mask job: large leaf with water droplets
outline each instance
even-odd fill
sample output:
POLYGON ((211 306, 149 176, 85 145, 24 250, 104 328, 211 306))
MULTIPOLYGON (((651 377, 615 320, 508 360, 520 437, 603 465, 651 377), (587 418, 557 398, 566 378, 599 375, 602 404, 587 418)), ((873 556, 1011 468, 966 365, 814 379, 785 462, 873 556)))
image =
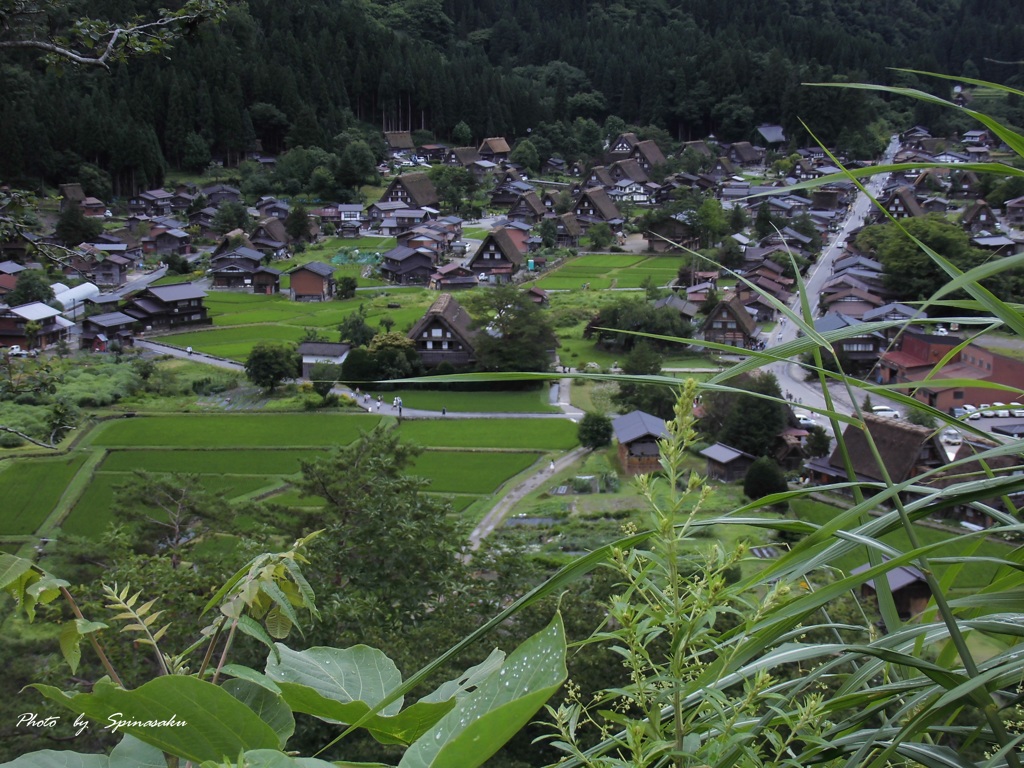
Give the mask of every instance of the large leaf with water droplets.
MULTIPOLYGON (((402 683, 401 675, 394 662, 378 650, 364 645, 343 649, 316 647, 299 652, 277 643, 278 657, 271 655, 266 663, 266 674, 279 688, 285 701, 294 711, 308 714, 329 722, 351 724, 364 717, 402 683)), ((410 744, 454 707, 454 699, 439 701, 419 701, 403 710, 403 700, 399 697, 362 724, 380 742, 390 744, 410 744)))
POLYGON ((472 693, 465 697, 432 729, 419 738, 406 752, 399 768, 474 768, 482 764, 529 721, 566 678, 566 646, 564 630, 560 616, 556 616, 549 626, 523 643, 509 658, 498 673, 489 677, 472 693))

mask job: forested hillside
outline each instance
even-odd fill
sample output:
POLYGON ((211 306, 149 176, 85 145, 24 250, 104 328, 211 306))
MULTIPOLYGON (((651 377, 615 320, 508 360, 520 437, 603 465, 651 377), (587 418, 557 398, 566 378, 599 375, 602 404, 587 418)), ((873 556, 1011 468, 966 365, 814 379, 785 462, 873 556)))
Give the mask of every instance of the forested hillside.
MULTIPOLYGON (((161 183, 167 168, 200 163, 209 156, 231 165, 258 144, 271 155, 291 146, 320 146, 337 153, 369 130, 426 129, 445 142, 461 120, 468 124, 475 140, 496 134, 514 138, 532 132, 543 148, 566 155, 582 151, 566 138, 578 118, 600 124, 613 114, 629 124, 658 126, 680 141, 714 135, 727 140, 753 138, 753 128, 764 122, 781 123, 792 141, 806 142, 799 119, 810 121, 821 140, 852 148, 863 144, 877 111, 863 93, 805 88, 800 83, 829 81, 914 82, 887 68, 906 67, 1012 82, 1020 76, 1019 41, 1024 30, 1024 4, 1010 0, 733 0, 729 2, 646 0, 312 0, 296 3, 251 0, 233 6, 223 24, 202 26, 164 57, 139 58, 107 71, 48 71, 34 55, 6 56, 0 69, 0 179, 24 183, 54 182, 96 173, 89 164, 110 174, 114 196, 161 183)), ((146 0, 79 0, 62 20, 83 14, 114 19, 154 10, 146 0)))

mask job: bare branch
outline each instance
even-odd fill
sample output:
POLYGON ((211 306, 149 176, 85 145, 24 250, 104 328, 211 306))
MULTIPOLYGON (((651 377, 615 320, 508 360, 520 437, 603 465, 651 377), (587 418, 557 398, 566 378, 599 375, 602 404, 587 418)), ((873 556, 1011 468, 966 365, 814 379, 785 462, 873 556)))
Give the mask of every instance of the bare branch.
MULTIPOLYGON (((40 447, 56 450, 57 446, 55 442, 47 443, 32 437, 20 431, 10 427, 0 425, 0 432, 5 432, 16 435, 24 440, 40 447)), ((51 441, 55 441, 56 430, 51 436, 51 441)))
POLYGON ((32 49, 39 50, 59 56, 74 63, 83 65, 100 66, 108 68, 107 62, 112 54, 121 30, 116 30, 113 35, 102 55, 98 57, 90 57, 81 55, 69 49, 48 41, 34 40, 24 40, 0 41, 0 49, 32 49))
MULTIPOLYGON (((206 0, 201 2, 195 1, 188 3, 190 7, 149 22, 130 26, 112 26, 102 31, 101 38, 109 36, 99 55, 91 55, 87 52, 76 50, 72 45, 33 38, 0 41, 0 49, 21 49, 38 50, 81 66, 95 66, 109 69, 110 62, 128 52, 133 52, 133 42, 147 36, 151 36, 156 44, 169 43, 174 36, 173 27, 190 27, 201 21, 209 19, 216 20, 223 14, 224 4, 221 0, 206 0)), ((86 36, 83 41, 88 45, 89 40, 86 36)))

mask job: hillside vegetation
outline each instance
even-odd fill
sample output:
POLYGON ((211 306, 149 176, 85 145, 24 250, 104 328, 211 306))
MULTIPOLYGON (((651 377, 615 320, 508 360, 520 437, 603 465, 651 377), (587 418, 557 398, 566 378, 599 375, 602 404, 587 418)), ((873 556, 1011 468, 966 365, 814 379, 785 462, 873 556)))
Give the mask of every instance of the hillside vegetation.
MULTIPOLYGON (((823 141, 854 150, 870 146, 885 105, 872 93, 801 88, 801 83, 840 80, 906 84, 914 79, 889 67, 913 68, 1007 81, 1024 25, 1024 7, 1009 0, 992 0, 983 14, 964 0, 881 0, 702 3, 571 1, 471 2, 467 0, 315 0, 297 5, 252 0, 230 8, 224 23, 203 25, 163 57, 145 57, 108 71, 51 71, 32 53, 11 57, 0 71, 0 145, 0 177, 9 182, 82 180, 103 200, 162 184, 166 170, 218 159, 231 166, 255 147, 272 156, 292 146, 319 147, 341 154, 352 142, 366 140, 378 155, 382 152, 380 130, 423 130, 446 142, 464 121, 475 143, 488 136, 524 137, 529 134, 542 155, 585 156, 595 148, 582 141, 579 123, 646 126, 676 141, 701 138, 712 132, 723 140, 756 139, 757 124, 780 123, 796 145, 809 141, 799 122, 806 119, 823 141)), ((157 3, 100 1, 67 12, 117 20, 153 10, 157 3)), ((924 104, 902 117, 938 128, 943 117, 924 104)), ((52 26, 59 29, 68 17, 55 11, 52 26)))

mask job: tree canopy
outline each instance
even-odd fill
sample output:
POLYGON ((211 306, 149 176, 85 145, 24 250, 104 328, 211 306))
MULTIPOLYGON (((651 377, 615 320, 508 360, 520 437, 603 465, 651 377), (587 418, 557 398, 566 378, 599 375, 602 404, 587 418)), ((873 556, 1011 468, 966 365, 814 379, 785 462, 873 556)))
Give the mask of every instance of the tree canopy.
POLYGON ((525 292, 512 285, 503 285, 473 298, 474 315, 479 318, 480 333, 476 336, 476 355, 479 369, 485 371, 548 371, 552 357, 551 353, 557 342, 549 319, 545 313, 525 292))
MULTIPOLYGON (((475 137, 496 136, 529 140, 541 161, 556 153, 569 160, 596 160, 612 133, 635 127, 641 138, 757 140, 757 125, 780 123, 794 147, 810 142, 804 119, 825 143, 861 153, 878 145, 878 120, 891 108, 874 93, 808 88, 802 84, 858 80, 928 87, 923 79, 889 70, 894 61, 918 70, 960 72, 969 57, 973 74, 995 80, 1005 75, 997 62, 1015 60, 1014 37, 1001 32, 1021 23, 1022 8, 1008 3, 996 14, 963 14, 954 2, 923 7, 905 0, 879 15, 869 0, 825 0, 811 9, 767 15, 754 0, 741 0, 730 14, 698 4, 659 4, 643 13, 606 0, 580 7, 525 0, 511 16, 498 3, 399 1, 389 4, 308 2, 302 15, 284 16, 272 2, 228 3, 218 0, 191 0, 170 13, 133 20, 123 5, 104 0, 88 6, 92 19, 72 31, 73 6, 62 1, 34 4, 4 0, 0 50, 6 61, 0 80, 5 96, 0 123, 0 175, 7 179, 84 180, 100 168, 117 196, 160 184, 167 165, 196 167, 208 155, 232 166, 257 147, 278 157, 289 148, 318 149, 331 157, 310 167, 301 184, 317 187, 352 194, 382 157, 380 130, 428 129, 438 141, 472 147, 475 137), (36 54, 59 56, 59 36, 84 63, 62 74, 45 69, 36 54), (610 55, 626 39, 644 39, 643 50, 612 66, 610 55), (119 67, 120 57, 148 52, 142 67, 119 67), (89 63, 109 65, 111 74, 99 77, 89 63), (53 118, 63 113, 83 116, 72 122, 53 118)), ((922 107, 908 122, 954 120, 922 107)), ((1021 124, 1020 104, 1007 104, 1007 122, 1021 124)))
POLYGON ((736 449, 758 456, 768 456, 778 436, 786 424, 786 412, 777 378, 769 371, 739 378, 733 383, 737 391, 718 391, 707 393, 703 398, 704 417, 701 422, 701 429, 713 439, 736 449))
MULTIPOLYGON (((857 237, 857 246, 874 255, 883 265, 886 285, 900 301, 920 301, 929 297, 949 281, 949 276, 936 264, 908 237, 908 233, 964 271, 980 263, 987 255, 971 247, 968 232, 938 214, 930 214, 926 216, 903 219, 899 227, 891 223, 880 224, 865 228, 857 237)), ((993 286, 995 294, 1003 298, 1010 298, 1019 281, 1008 274, 1002 274, 999 285, 993 286)))
POLYGON ((260 342, 254 346, 246 360, 245 371, 248 378, 256 385, 273 391, 283 381, 298 375, 300 362, 295 345, 269 342, 260 342))

